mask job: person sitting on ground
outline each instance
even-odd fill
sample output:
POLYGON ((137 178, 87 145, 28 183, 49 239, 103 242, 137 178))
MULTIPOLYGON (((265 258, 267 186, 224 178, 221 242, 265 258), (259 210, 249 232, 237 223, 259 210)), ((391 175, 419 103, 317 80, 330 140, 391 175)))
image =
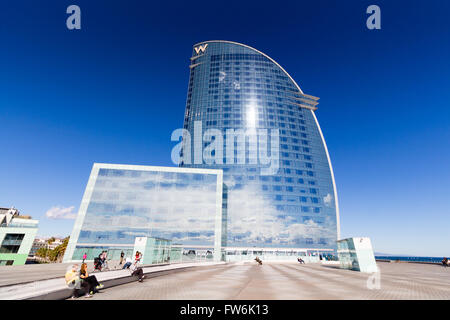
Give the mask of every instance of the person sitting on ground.
POLYGON ((101 271, 102 267, 102 254, 99 254, 99 256, 94 258, 94 271, 97 270, 101 271))
POLYGON ((91 295, 95 293, 100 289, 104 287, 104 285, 99 283, 97 280, 96 276, 94 275, 89 276, 87 269, 87 265, 88 264, 84 263, 81 265, 80 272, 80 277, 82 281, 83 282, 87 282, 89 286, 88 289, 89 294, 91 294, 91 295))
POLYGON ((140 263, 142 257, 142 253, 138 251, 136 251, 135 260, 136 263, 140 263))
POLYGON ((254 259, 259 265, 262 265, 262 261, 260 260, 258 256, 254 259))
POLYGON ((305 264, 304 260, 300 258, 297 259, 300 264, 305 264))
POLYGON ((124 264, 122 269, 126 269, 130 267, 132 263, 132 261, 130 257, 127 257, 125 261, 125 264, 124 264))
POLYGON ((65 279, 66 283, 69 288, 73 289, 72 297, 70 298, 74 299, 79 297, 79 291, 80 289, 85 292, 85 297, 90 299, 91 295, 89 293, 89 285, 87 282, 81 281, 81 280, 78 274, 78 266, 79 265, 75 264, 66 272, 65 277, 65 279))
POLYGON ((143 273, 143 269, 142 268, 137 266, 137 262, 134 262, 129 268, 130 271, 132 276, 137 276, 139 282, 142 282, 144 278, 145 277, 143 273))

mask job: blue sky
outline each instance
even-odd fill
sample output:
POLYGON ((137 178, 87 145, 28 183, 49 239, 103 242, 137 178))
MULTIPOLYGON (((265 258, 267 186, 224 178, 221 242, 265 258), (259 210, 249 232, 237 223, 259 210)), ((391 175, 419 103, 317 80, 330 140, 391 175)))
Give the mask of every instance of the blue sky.
POLYGON ((17 0, 0 9, 0 149, 0 206, 14 206, 40 220, 39 235, 70 235, 74 219, 50 219, 44 214, 54 206, 78 209, 93 162, 156 165, 171 165, 170 153, 174 144, 170 140, 171 131, 182 126, 192 45, 200 41, 219 39, 245 43, 258 49, 275 59, 292 75, 304 92, 321 98, 317 115, 327 142, 335 172, 340 204, 342 236, 370 236, 377 252, 437 256, 450 255, 450 147, 450 29, 447 23, 450 3, 443 1, 276 1, 277 5, 256 1, 230 1, 166 2, 159 4, 141 1, 29 1, 17 0), (65 25, 67 5, 79 4, 82 14, 81 30, 69 31, 65 25), (365 9, 373 3, 381 7, 381 30, 367 30, 365 9))

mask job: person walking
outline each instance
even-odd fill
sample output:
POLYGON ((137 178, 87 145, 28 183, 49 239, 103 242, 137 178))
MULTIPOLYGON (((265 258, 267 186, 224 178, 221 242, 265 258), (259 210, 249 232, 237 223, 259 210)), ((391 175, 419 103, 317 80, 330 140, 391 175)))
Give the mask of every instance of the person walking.
POLYGON ((87 257, 87 254, 85 253, 84 252, 83 259, 82 263, 84 263, 87 257))
POLYGON ((87 265, 88 264, 84 263, 81 265, 80 272, 80 278, 82 282, 86 282, 88 285, 87 289, 89 294, 92 295, 96 292, 104 287, 104 285, 99 283, 95 275, 89 275, 87 269, 87 265))
POLYGON ((120 256, 120 260, 119 265, 122 265, 124 257, 124 252, 122 251, 120 256))
POLYGON ((109 267, 107 261, 107 252, 106 250, 102 252, 102 260, 101 258, 102 266, 102 270, 106 270, 107 268, 109 271, 109 267))

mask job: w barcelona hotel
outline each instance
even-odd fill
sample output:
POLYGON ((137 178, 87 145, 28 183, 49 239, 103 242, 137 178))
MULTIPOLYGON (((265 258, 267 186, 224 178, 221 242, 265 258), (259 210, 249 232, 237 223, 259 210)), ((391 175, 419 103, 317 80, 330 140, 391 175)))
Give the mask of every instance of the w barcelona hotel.
MULTIPOLYGON (((251 260, 257 256, 264 260, 318 259, 318 255, 335 255, 340 234, 338 201, 332 166, 324 137, 315 114, 319 98, 305 93, 288 73, 274 60, 260 51, 243 44, 227 41, 206 41, 193 46, 189 67, 190 73, 183 127, 175 130, 171 135, 173 167, 142 166, 94 163, 64 258, 65 262, 80 260, 86 252, 89 261, 106 249, 109 259, 119 259, 122 252, 130 257, 137 251, 143 252, 143 263, 196 261, 230 261, 251 260)), ((182 114, 174 124, 174 128, 180 127, 182 114)))

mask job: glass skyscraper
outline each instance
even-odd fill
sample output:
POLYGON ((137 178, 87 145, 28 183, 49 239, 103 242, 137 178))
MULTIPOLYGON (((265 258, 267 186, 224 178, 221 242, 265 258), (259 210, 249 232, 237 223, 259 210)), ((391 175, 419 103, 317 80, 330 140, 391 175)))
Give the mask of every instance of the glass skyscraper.
POLYGON ((228 41, 206 41, 194 45, 190 65, 190 75, 184 121, 183 145, 179 166, 186 167, 222 169, 224 182, 228 190, 225 205, 227 209, 227 237, 226 244, 228 248, 294 248, 335 249, 339 233, 339 214, 336 188, 330 159, 324 138, 315 115, 319 98, 305 94, 287 72, 275 61, 263 53, 246 45, 228 41), (244 141, 238 137, 244 131, 244 141))

